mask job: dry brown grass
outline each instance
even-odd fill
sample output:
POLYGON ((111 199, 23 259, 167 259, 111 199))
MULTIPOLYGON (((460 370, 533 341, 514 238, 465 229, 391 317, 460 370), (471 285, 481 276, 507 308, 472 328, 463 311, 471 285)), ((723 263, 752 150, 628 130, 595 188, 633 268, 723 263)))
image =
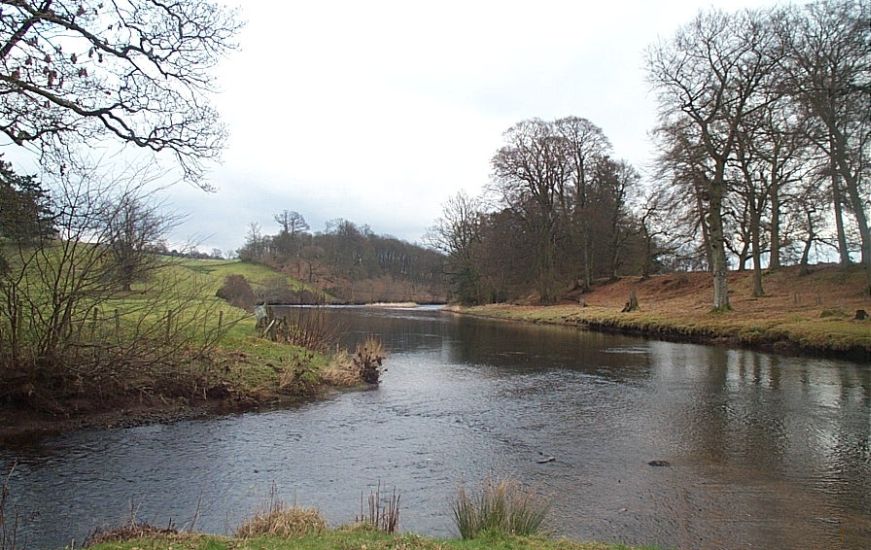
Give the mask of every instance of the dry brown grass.
POLYGON ((179 532, 171 523, 164 528, 145 523, 141 523, 135 519, 135 515, 131 511, 131 517, 127 523, 118 527, 95 529, 84 542, 84 548, 115 542, 122 542, 134 539, 145 538, 160 538, 168 540, 188 540, 202 538, 201 534, 179 532))
POLYGON ((328 366, 321 371, 321 379, 326 383, 332 386, 339 387, 351 387, 362 383, 363 381, 360 374, 360 370, 356 367, 350 355, 347 351, 342 350, 336 353, 332 358, 328 366))
POLYGON ((267 509, 256 514, 242 523, 235 532, 235 536, 241 538, 252 538, 260 536, 274 536, 288 538, 322 534, 327 528, 327 523, 317 509, 308 507, 288 506, 280 501, 273 501, 267 509))
POLYGON ((792 347, 814 352, 849 352, 854 355, 871 354, 871 322, 851 320, 858 309, 871 310, 871 299, 863 294, 864 274, 857 268, 842 270, 831 266, 815 267, 809 275, 799 276, 797 268, 785 268, 765 275, 763 282, 766 296, 752 297, 751 272, 729 274, 731 312, 712 313, 712 282, 710 273, 674 273, 641 280, 637 277, 628 277, 598 286, 582 296, 572 296, 574 303, 552 306, 496 305, 467 308, 462 311, 484 316, 547 323, 576 325, 698 340, 729 339, 741 344, 792 347), (636 291, 640 310, 628 313, 620 313, 632 289, 636 291), (582 298, 587 307, 576 304, 582 298))

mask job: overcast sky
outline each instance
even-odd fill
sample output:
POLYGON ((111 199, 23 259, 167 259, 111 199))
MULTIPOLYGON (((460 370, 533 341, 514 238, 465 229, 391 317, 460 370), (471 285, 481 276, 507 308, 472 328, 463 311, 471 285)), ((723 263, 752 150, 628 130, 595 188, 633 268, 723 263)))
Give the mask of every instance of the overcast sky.
POLYGON ((419 241, 439 214, 443 201, 461 189, 476 195, 489 180, 489 160, 501 144, 502 133, 515 122, 532 117, 548 119, 570 115, 584 116, 601 127, 610 139, 616 155, 645 170, 653 157, 648 135, 655 122, 655 102, 645 81, 644 50, 659 38, 668 38, 702 8, 713 6, 729 10, 772 4, 766 0, 668 1, 451 1, 427 2, 246 0, 240 9, 247 24, 239 37, 240 49, 218 67, 220 93, 214 99, 231 133, 222 164, 211 171, 209 181, 218 191, 210 195, 181 183, 170 190, 172 204, 190 215, 174 236, 175 241, 194 236, 206 252, 215 246, 229 252, 241 246, 249 223, 258 222, 266 233, 278 232, 271 215, 284 209, 300 211, 314 230, 322 230, 326 221, 341 217, 413 242, 419 241))

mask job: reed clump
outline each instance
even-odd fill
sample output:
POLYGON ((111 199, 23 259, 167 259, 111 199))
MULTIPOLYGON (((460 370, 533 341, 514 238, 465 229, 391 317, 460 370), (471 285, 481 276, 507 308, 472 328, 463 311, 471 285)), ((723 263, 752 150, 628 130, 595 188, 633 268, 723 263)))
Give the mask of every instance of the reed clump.
POLYGON ((400 516, 400 494, 394 489, 391 495, 387 496, 382 495, 380 480, 375 489, 371 491, 367 500, 368 512, 364 512, 363 503, 363 497, 361 493, 360 515, 355 518, 355 523, 366 528, 387 533, 393 533, 397 530, 400 516))
POLYGON ((488 479, 484 481, 479 491, 471 495, 461 485, 451 505, 455 526, 463 539, 474 539, 486 533, 491 534, 525 536, 538 534, 542 529, 549 510, 549 503, 532 493, 518 481, 510 479, 496 481, 488 479))
POLYGON ((379 384, 382 372, 383 374, 382 364, 383 360, 386 355, 385 349, 380 339, 371 336, 362 342, 357 344, 356 349, 352 357, 353 362, 360 374, 361 379, 366 383, 371 384, 379 384))

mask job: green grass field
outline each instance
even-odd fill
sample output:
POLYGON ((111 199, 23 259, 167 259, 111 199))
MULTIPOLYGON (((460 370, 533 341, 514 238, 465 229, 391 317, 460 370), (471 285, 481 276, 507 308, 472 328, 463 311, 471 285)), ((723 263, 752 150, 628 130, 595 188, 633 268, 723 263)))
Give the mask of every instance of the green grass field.
MULTIPOLYGON (((70 310, 72 320, 66 324, 62 354, 55 354, 51 362, 33 360, 23 367, 21 361, 8 361, 0 372, 0 382, 11 388, 7 402, 31 408, 36 413, 50 412, 48 419, 59 419, 109 413, 136 406, 144 411, 194 406, 200 403, 222 401, 221 407, 243 408, 315 397, 330 387, 350 386, 360 383, 347 354, 330 357, 319 351, 261 338, 256 331, 254 314, 230 304, 215 295, 228 275, 243 275, 253 287, 280 286, 294 290, 311 290, 295 279, 263 266, 237 261, 161 257, 146 279, 125 292, 95 284, 95 293, 85 292, 70 310)), ((45 275, 28 278, 28 294, 38 310, 52 311, 53 292, 48 292, 45 275)), ((25 357, 35 357, 40 343, 49 332, 37 324, 35 331, 27 324, 21 332, 25 357)), ((62 254, 51 249, 44 256, 49 267, 62 254)), ((13 433, 18 427, 7 426, 13 433)), ((66 264, 69 273, 75 269, 66 264)))

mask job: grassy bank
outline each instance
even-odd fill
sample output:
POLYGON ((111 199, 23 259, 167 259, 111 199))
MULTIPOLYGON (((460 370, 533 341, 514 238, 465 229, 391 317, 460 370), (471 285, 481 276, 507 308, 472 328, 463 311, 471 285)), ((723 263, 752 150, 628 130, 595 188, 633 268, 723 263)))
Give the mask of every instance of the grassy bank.
POLYGON ((253 287, 281 283, 292 289, 304 289, 306 285, 263 266, 238 261, 165 259, 165 264, 145 282, 135 285, 131 292, 119 292, 87 312, 76 328, 78 332, 71 354, 30 372, 12 367, 3 372, 6 382, 0 405, 0 438, 89 426, 115 426, 167 420, 218 411, 242 410, 311 398, 335 388, 360 384, 361 380, 348 355, 328 356, 321 352, 257 337, 254 316, 219 299, 215 294, 227 275, 244 275, 253 287))
POLYGON ((871 320, 853 320, 855 313, 859 308, 871 312, 871 299, 863 295, 863 275, 860 269, 842 270, 832 267, 821 267, 802 277, 794 267, 766 274, 764 281, 766 296, 753 298, 751 273, 730 273, 729 278, 732 312, 716 313, 711 311, 711 276, 706 273, 685 273, 662 275, 643 280, 633 277, 599 285, 586 294, 572 296, 572 303, 544 306, 498 304, 472 307, 453 307, 453 311, 490 318, 575 326, 596 330, 645 335, 670 340, 728 344, 789 353, 823 354, 865 361, 871 360, 871 320), (637 311, 621 313, 632 289, 636 292, 640 307, 637 311))
POLYGON ((102 544, 91 548, 95 550, 164 550, 170 548, 178 550, 361 550, 482 550, 488 549, 503 550, 628 550, 632 547, 599 543, 584 543, 565 540, 555 540, 538 537, 521 537, 502 535, 495 535, 469 540, 447 540, 424 537, 412 534, 388 534, 370 530, 338 529, 317 534, 294 538, 260 537, 250 539, 217 537, 197 534, 168 535, 155 538, 141 538, 120 542, 102 544))
POLYGON ((461 539, 439 539, 398 532, 401 497, 395 491, 386 499, 379 489, 369 494, 369 515, 362 511, 352 524, 331 528, 316 508, 288 506, 273 496, 269 505, 242 522, 232 537, 218 537, 138 525, 135 521, 119 529, 97 532, 90 540, 96 550, 138 550, 171 548, 178 550, 239 550, 243 549, 276 550, 294 549, 311 550, 343 549, 378 550, 476 550, 480 549, 579 550, 610 550, 627 547, 596 543, 584 543, 548 538, 541 535, 549 504, 515 480, 486 480, 479 488, 468 491, 461 487, 451 506, 454 526, 461 535, 461 539))

